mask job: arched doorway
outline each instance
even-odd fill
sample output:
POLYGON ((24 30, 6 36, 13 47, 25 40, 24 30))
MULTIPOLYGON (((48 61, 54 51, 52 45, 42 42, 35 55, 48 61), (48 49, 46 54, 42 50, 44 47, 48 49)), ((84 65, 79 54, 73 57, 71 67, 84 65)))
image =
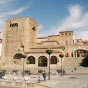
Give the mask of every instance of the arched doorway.
POLYGON ((51 64, 57 64, 57 57, 55 56, 51 56, 51 62, 50 60, 51 64))
POLYGON ((29 64, 35 64, 35 57, 31 56, 30 55, 27 59, 29 62, 29 64))
POLYGON ((41 67, 47 67, 47 57, 43 56, 40 56, 38 59, 38 66, 41 67))
POLYGON ((74 54, 75 52, 75 57, 84 57, 88 56, 88 51, 87 50, 79 49, 77 50, 75 50, 74 54))

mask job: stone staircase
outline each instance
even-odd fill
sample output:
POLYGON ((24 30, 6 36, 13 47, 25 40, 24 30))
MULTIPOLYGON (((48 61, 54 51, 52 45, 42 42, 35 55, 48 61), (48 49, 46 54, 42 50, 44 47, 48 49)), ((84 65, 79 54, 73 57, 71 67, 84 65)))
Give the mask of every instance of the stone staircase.
POLYGON ((65 57, 65 59, 63 63, 63 69, 68 73, 88 73, 88 67, 84 67, 80 66, 80 64, 82 61, 84 57, 77 57, 71 58, 73 57, 69 58, 71 57, 65 57), (74 68, 76 68, 76 72, 75 69, 74 68))

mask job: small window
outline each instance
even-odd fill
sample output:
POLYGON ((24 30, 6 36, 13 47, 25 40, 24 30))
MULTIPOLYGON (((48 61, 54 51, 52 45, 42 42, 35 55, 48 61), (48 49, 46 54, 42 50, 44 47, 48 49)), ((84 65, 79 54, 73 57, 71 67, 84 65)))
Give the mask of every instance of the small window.
POLYGON ((52 56, 51 59, 51 64, 57 64, 57 57, 56 56, 52 56))
POLYGON ((33 25, 32 30, 36 31, 36 29, 33 25))
POLYGON ((9 25, 11 26, 9 27, 18 27, 18 23, 13 23, 9 25))

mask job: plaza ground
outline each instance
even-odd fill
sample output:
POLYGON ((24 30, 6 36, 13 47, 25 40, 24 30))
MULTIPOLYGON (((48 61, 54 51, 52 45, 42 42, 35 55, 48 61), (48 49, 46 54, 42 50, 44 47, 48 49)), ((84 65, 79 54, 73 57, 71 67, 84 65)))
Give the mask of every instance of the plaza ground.
MULTIPOLYGON (((73 73, 74 74, 70 74, 62 76, 60 74, 58 75, 51 75, 51 80, 48 80, 48 75, 46 81, 44 81, 42 75, 35 75, 28 76, 29 80, 27 80, 31 83, 38 83, 38 77, 40 76, 40 80, 41 80, 39 84, 41 84, 47 86, 51 88, 88 88, 88 73, 77 73, 79 74, 75 73, 77 74, 73 73)), ((0 88, 17 88, 15 87, 10 87, 3 85, 4 86, 0 86, 0 88)), ((11 80, 12 78, 12 76, 9 76, 9 81, 13 81, 11 80)), ((23 87, 16 87, 19 88, 27 88, 29 87, 25 87, 21 86, 23 87)), ((21 81, 23 81, 23 78, 21 78, 21 81)))

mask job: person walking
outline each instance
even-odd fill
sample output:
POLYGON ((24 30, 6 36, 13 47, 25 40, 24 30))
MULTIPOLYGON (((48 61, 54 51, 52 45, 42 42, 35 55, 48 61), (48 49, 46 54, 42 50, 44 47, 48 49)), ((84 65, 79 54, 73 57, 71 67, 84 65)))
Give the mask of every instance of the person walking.
POLYGON ((46 80, 46 72, 44 70, 42 74, 43 76, 45 82, 46 80))

